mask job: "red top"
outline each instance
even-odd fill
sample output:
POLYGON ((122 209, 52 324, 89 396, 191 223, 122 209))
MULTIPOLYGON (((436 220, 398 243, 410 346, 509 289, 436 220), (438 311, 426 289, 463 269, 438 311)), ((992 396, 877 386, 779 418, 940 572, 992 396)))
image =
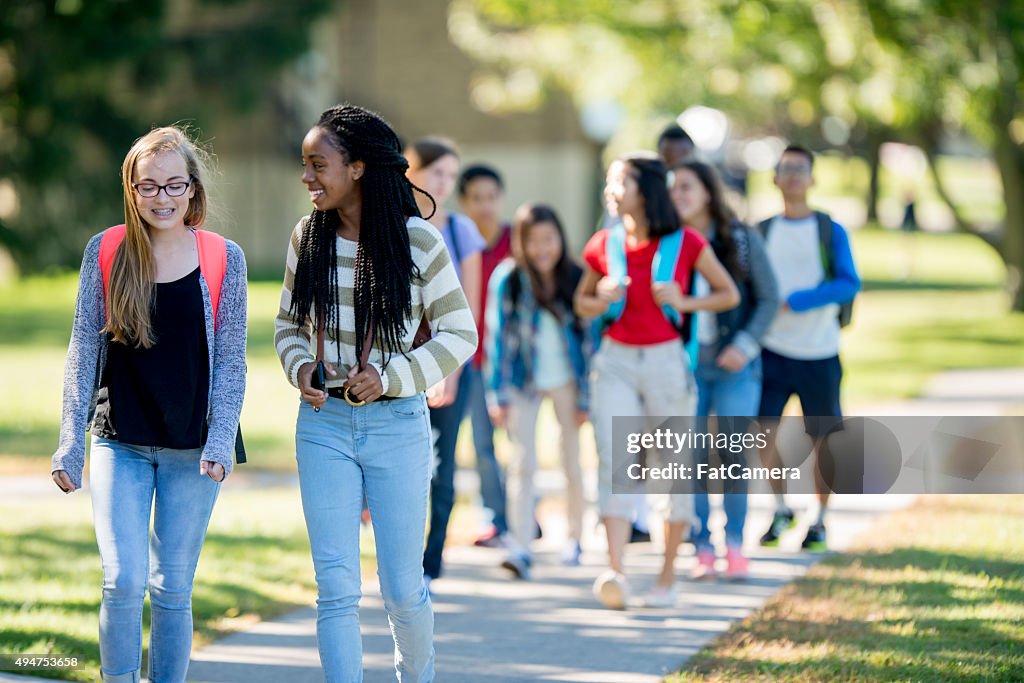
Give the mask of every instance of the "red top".
MULTIPOLYGON (((605 334, 612 339, 623 344, 638 346, 652 345, 678 339, 680 334, 667 319, 655 300, 651 290, 652 264, 659 242, 657 238, 630 247, 627 243, 626 252, 627 273, 631 280, 626 292, 626 304, 622 316, 608 327, 605 334)), ((688 294, 692 270, 707 241, 701 234, 690 228, 684 228, 683 240, 674 278, 680 285, 684 294, 688 294)), ((609 231, 605 229, 595 233, 584 248, 583 257, 588 266, 602 276, 608 275, 606 244, 609 231)))
POLYGON ((484 312, 486 311, 489 281, 497 265, 511 255, 511 226, 506 223, 499 227, 500 232, 497 242, 491 247, 487 247, 481 252, 482 260, 481 299, 480 315, 477 324, 479 339, 478 347, 473 359, 473 365, 478 368, 482 367, 485 354, 484 346, 484 312))

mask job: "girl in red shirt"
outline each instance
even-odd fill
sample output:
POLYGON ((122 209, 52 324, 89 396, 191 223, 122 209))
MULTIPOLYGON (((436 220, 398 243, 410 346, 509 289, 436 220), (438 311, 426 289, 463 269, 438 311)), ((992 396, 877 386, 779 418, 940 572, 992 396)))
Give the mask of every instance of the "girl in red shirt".
MULTIPOLYGON (((604 193, 608 212, 622 224, 594 234, 583 251, 587 268, 575 295, 575 310, 580 316, 597 318, 605 315, 612 304, 625 300, 621 315, 604 328, 600 348, 592 361, 591 408, 599 459, 599 509, 607 534, 610 567, 594 584, 594 593, 607 608, 624 609, 629 594, 622 561, 635 512, 636 494, 612 492, 613 417, 693 416, 697 392, 678 326, 669 320, 662 307, 671 307, 682 317, 699 310, 722 311, 737 305, 740 296, 732 280, 700 234, 682 225, 668 194, 668 171, 655 155, 631 154, 614 161, 608 171, 604 193), (661 238, 684 229, 673 280, 655 283, 651 270, 661 238), (625 229, 626 277, 619 280, 609 277, 608 240, 613 230, 625 229), (687 296, 694 269, 710 284, 710 293, 702 297, 687 296)), ((669 494, 663 566, 655 587, 644 599, 648 606, 674 606, 674 562, 678 546, 694 513, 691 494, 669 494)))

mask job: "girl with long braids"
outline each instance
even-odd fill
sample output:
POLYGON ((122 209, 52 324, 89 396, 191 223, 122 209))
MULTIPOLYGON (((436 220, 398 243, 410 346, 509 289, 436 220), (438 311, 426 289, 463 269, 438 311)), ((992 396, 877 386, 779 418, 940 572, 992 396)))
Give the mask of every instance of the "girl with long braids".
POLYGON ((280 308, 276 320, 275 346, 289 381, 301 391, 296 446, 301 494, 318 586, 318 646, 327 681, 362 681, 361 642, 357 609, 361 595, 359 529, 364 493, 374 527, 380 587, 395 643, 395 671, 401 681, 429 681, 434 677, 433 614, 421 564, 431 463, 430 429, 424 392, 457 369, 477 348, 477 331, 441 235, 421 217, 398 138, 389 125, 375 113, 346 104, 325 110, 302 143, 303 176, 314 209, 293 230, 289 246, 280 308), (318 336, 324 341, 316 347, 326 367, 326 386, 317 389, 312 382, 317 363, 311 347, 318 336), (434 337, 414 349, 414 338, 424 316, 429 322, 434 337))
MULTIPOLYGON (((580 316, 602 319, 600 347, 592 360, 591 413, 599 459, 598 506, 606 531, 610 568, 595 580, 594 593, 607 608, 622 609, 627 605, 628 587, 623 564, 624 548, 630 536, 636 495, 613 491, 613 417, 693 416, 697 397, 688 356, 679 336, 685 328, 676 321, 699 310, 718 311, 734 307, 740 299, 735 286, 702 235, 683 227, 669 196, 666 167, 656 156, 639 153, 620 157, 609 166, 604 193, 609 214, 618 219, 614 226, 596 233, 583 249, 587 268, 576 292, 575 309, 580 316), (698 297, 688 290, 692 272, 699 272, 709 283, 709 293, 698 297), (674 260, 662 243, 676 243, 674 260)), ((663 565, 654 587, 644 599, 648 606, 670 606, 676 603, 674 561, 684 532, 693 515, 692 495, 669 493, 663 565)))
POLYGON ((93 237, 85 248, 65 375, 60 443, 52 462, 52 478, 67 494, 82 487, 86 430, 91 423, 90 484, 96 535, 103 571, 99 646, 103 681, 133 683, 141 681, 143 604, 148 587, 151 605, 148 678, 156 683, 185 683, 193 635, 191 601, 193 579, 207 527, 223 479, 230 474, 245 386, 246 314, 246 265, 239 246, 202 228, 208 207, 204 153, 176 126, 153 129, 134 143, 122 164, 125 222, 93 237))

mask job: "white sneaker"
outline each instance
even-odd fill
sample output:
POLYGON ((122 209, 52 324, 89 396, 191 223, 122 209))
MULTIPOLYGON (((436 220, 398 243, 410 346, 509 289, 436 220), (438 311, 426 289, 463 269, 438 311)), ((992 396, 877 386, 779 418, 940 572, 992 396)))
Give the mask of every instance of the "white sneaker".
POLYGON ((511 572, 514 578, 526 580, 530 579, 530 560, 528 555, 516 553, 510 553, 502 563, 501 567, 511 572))
POLYGON ((626 578, 623 574, 608 570, 597 578, 593 586, 593 591, 598 600, 608 609, 624 609, 627 601, 629 592, 626 578))
POLYGON ((676 606, 678 591, 674 583, 672 586, 666 587, 655 585, 643 596, 642 602, 645 607, 660 608, 667 608, 676 606))

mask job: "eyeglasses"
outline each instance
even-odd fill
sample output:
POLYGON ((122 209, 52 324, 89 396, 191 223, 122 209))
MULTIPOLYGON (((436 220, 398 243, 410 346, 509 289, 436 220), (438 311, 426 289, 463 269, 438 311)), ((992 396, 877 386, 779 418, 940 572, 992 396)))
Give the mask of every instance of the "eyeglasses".
POLYGON ((191 178, 187 181, 178 181, 164 185, 158 185, 154 183, 136 183, 132 185, 135 190, 141 197, 148 198, 154 198, 163 190, 168 197, 178 197, 183 195, 195 179, 191 178))
POLYGON ((777 174, 781 176, 790 176, 809 175, 811 171, 809 166, 797 164, 782 164, 777 169, 777 174))

